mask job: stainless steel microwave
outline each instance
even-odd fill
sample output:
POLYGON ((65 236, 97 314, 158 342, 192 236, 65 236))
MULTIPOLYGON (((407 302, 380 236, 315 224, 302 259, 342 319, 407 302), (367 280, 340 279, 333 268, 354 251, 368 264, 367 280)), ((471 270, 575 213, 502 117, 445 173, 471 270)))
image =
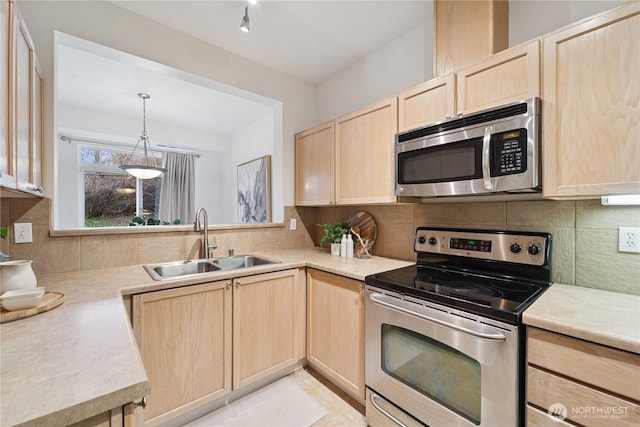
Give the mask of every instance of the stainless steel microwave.
POLYGON ((541 190, 540 133, 540 98, 526 100, 475 113, 397 134, 395 141, 395 194, 399 196, 418 197, 428 197, 474 195, 502 192, 535 192, 541 190))

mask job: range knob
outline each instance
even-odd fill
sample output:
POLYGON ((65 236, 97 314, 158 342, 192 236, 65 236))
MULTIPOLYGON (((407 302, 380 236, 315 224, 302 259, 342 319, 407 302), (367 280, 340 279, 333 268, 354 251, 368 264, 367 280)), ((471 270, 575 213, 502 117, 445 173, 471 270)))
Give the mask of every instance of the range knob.
POLYGON ((510 246, 510 250, 511 252, 516 254, 521 252, 522 249, 520 245, 516 243, 515 243, 510 246))
POLYGON ((540 253, 540 249, 537 245, 533 244, 532 245, 528 247, 528 253, 532 255, 536 255, 540 253))
POLYGON ((433 237, 430 237, 428 241, 430 245, 435 245, 437 243, 437 239, 436 238, 432 236, 433 237))
POLYGON ((419 244, 424 244, 426 242, 426 238, 423 236, 419 236, 418 239, 417 238, 419 244))

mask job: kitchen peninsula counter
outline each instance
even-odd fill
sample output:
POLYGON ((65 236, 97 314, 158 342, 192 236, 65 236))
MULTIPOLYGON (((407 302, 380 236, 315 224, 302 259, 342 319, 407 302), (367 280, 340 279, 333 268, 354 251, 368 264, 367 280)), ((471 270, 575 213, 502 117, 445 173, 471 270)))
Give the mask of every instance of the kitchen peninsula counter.
POLYGON ((582 287, 559 284, 554 284, 541 295, 523 314, 523 322, 527 325, 585 340, 634 353, 640 354, 640 296, 631 295, 582 287))
POLYGON ((368 275, 413 264, 413 262, 388 259, 375 256, 370 259, 349 259, 332 256, 325 250, 317 248, 257 252, 256 254, 281 261, 280 263, 233 270, 220 271, 189 279, 153 281, 141 265, 65 273, 47 274, 38 277, 38 285, 48 290, 65 294, 65 302, 53 310, 31 317, 0 325, 1 362, 0 387, 0 425, 56 426, 70 424, 138 400, 149 392, 149 385, 122 296, 190 285, 212 280, 220 280, 293 268, 310 267, 362 281, 368 275))

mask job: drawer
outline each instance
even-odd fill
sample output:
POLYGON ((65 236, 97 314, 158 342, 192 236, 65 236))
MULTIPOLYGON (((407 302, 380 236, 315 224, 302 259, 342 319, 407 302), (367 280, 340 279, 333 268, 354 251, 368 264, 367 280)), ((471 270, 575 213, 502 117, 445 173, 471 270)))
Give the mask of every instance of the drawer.
POLYGON ((527 327, 527 363, 532 364, 577 380, 612 392, 636 401, 640 401, 640 355, 608 347, 536 328, 527 327))
POLYGON ((559 419, 552 418, 546 411, 542 411, 534 407, 527 405, 526 412, 526 427, 571 427, 571 425, 559 419))
POLYGON ((401 425, 408 427, 426 427, 411 416, 380 396, 366 388, 366 418, 367 424, 371 427, 397 427, 401 425), (394 417, 397 421, 393 421, 390 417, 394 417))
POLYGON ((527 370, 527 401, 541 408, 548 408, 555 404, 563 404, 567 411, 566 419, 583 426, 608 427, 614 425, 618 427, 637 427, 640 423, 640 405, 561 377, 531 366, 527 370))

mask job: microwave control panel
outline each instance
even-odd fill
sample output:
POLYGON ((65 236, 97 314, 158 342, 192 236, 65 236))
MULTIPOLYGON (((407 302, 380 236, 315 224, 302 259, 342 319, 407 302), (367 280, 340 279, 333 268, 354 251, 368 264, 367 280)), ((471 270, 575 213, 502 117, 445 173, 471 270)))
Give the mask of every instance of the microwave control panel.
POLYGON ((527 170, 527 130, 523 128, 494 134, 491 137, 491 167, 490 176, 500 176, 523 173, 527 170))

